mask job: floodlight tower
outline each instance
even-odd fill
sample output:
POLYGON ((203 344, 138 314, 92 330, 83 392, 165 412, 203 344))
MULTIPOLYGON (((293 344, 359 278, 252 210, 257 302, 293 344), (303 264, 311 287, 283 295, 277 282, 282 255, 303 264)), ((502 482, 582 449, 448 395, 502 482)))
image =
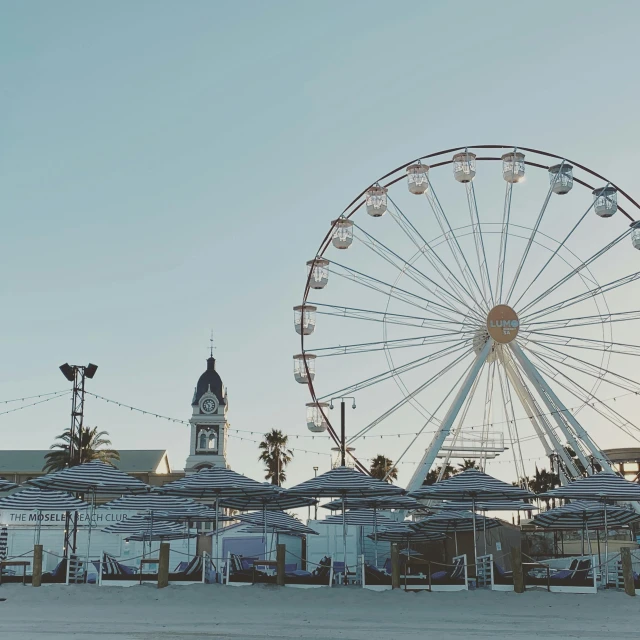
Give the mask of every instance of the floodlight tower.
POLYGON ((81 435, 83 426, 83 419, 85 392, 85 378, 93 379, 97 370, 97 365, 91 363, 85 366, 79 365, 70 365, 66 363, 59 367, 64 376, 73 384, 71 420, 69 450, 69 467, 73 466, 80 463, 80 449, 75 447, 75 437, 81 435))

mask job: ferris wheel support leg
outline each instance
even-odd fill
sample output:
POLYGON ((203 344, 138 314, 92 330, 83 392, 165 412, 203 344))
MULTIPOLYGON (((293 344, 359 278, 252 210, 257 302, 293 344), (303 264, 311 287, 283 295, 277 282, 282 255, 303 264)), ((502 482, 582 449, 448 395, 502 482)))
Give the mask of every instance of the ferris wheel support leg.
POLYGON ((561 429, 583 464, 588 475, 594 474, 590 462, 584 457, 573 436, 569 431, 558 414, 559 411, 574 430, 577 435, 586 446, 596 462, 601 466, 602 470, 615 473, 608 459, 596 445, 582 426, 559 399, 518 345, 514 342, 510 345, 513 352, 530 380, 539 393, 553 415, 561 429))
POLYGON ((486 361, 494 341, 489 339, 479 354, 478 354, 444 418, 441 423, 440 427, 434 436, 422 459, 418 465, 407 487, 408 491, 414 491, 421 487, 446 438, 449 434, 452 426, 466 399, 482 367, 486 361))
MULTIPOLYGON (((499 358, 505 369, 508 378, 513 387, 543 446, 546 456, 550 457, 554 452, 559 455, 572 479, 580 477, 580 473, 555 433, 544 417, 539 415, 541 421, 537 419, 539 412, 535 401, 530 392, 523 383, 515 368, 510 354, 500 349, 499 358)), ((562 481, 562 486, 566 486, 569 480, 561 468, 559 474, 562 481)))

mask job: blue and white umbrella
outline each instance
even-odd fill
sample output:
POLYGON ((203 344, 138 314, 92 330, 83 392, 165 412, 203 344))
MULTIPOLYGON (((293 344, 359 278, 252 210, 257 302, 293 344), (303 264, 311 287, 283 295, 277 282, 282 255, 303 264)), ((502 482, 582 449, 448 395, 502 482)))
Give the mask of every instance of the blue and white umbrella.
POLYGON ((555 488, 539 496, 546 498, 563 498, 573 500, 596 500, 603 503, 603 511, 605 534, 605 583, 608 583, 608 501, 619 501, 635 503, 640 502, 640 485, 629 481, 615 474, 604 471, 596 474, 578 479, 565 486, 555 488))
MULTIPOLYGON (((157 490, 167 494, 215 501, 215 512, 219 513, 219 502, 223 499, 273 495, 279 490, 272 485, 258 482, 224 467, 212 467, 164 485, 157 490)), ((219 518, 217 518, 215 527, 216 547, 216 562, 219 558, 219 518)))
POLYGON ((241 514, 237 516, 238 520, 262 527, 266 527, 283 532, 291 532, 316 535, 319 533, 305 525, 292 516, 282 511, 257 511, 252 513, 241 514))
POLYGON ((129 539, 146 541, 166 539, 170 536, 174 539, 180 538, 193 537, 197 534, 185 530, 183 526, 178 524, 164 521, 153 521, 148 516, 136 515, 108 526, 102 529, 102 532, 127 535, 129 539))
MULTIPOLYGON (((396 495, 392 496, 375 496, 364 498, 350 498, 347 506, 351 509, 367 509, 369 508, 377 510, 402 510, 409 511, 426 508, 419 501, 406 495, 396 495)), ((342 510, 342 500, 334 500, 323 505, 322 508, 334 511, 342 510)))
MULTIPOLYGON (((356 526, 379 527, 377 526, 385 527, 396 522, 382 514, 378 513, 372 509, 348 509, 344 515, 344 520, 347 525, 356 526)), ((343 520, 343 515, 332 515, 325 519, 318 521, 318 524, 342 524, 343 520)))
MULTIPOLYGON (((423 530, 416 530, 413 522, 407 521, 402 522, 396 522, 386 526, 378 532, 377 539, 389 542, 403 542, 408 545, 411 542, 425 542, 446 539, 446 534, 423 530)), ((369 534, 367 537, 374 539, 374 534, 369 534)))
POLYGON ((9 481, 8 481, 4 478, 0 477, 0 492, 4 492, 12 490, 18 487, 18 485, 9 481))
POLYGON ((608 506, 604 503, 593 501, 576 501, 540 513, 533 518, 533 524, 545 528, 558 530, 597 529, 607 526, 623 526, 640 520, 640 514, 630 509, 617 506, 608 506))
MULTIPOLYGON (((525 489, 505 483, 487 474, 476 469, 467 469, 461 473, 432 485, 425 485, 414 491, 409 496, 420 499, 463 500, 471 500, 472 506, 471 514, 475 520, 475 503, 479 501, 487 502, 508 499, 520 500, 536 498, 535 494, 525 489)), ((477 540, 476 529, 474 525, 473 530, 475 558, 477 556, 477 540)))
POLYGON ((433 504, 431 508, 435 511, 443 511, 447 510, 460 511, 470 511, 475 507, 475 511, 481 511, 485 512, 494 511, 531 511, 538 510, 538 507, 530 503, 516 500, 500 500, 484 502, 480 500, 474 503, 471 501, 445 501, 433 504))
POLYGON ((414 526, 417 530, 429 531, 437 533, 452 533, 453 531, 457 555, 458 551, 457 535, 458 533, 474 531, 474 544, 477 530, 485 530, 485 544, 486 542, 486 530, 500 526, 500 521, 496 519, 486 517, 471 511, 443 511, 438 513, 431 515, 415 523, 414 526))
POLYGON ((112 465, 98 461, 92 461, 45 475, 40 477, 31 479, 26 483, 40 488, 74 492, 84 494, 103 495, 118 495, 150 492, 150 487, 141 481, 121 471, 112 465))
POLYGON ((100 507, 105 508, 143 512, 152 512, 161 511, 165 512, 178 510, 183 511, 189 511, 193 513, 206 509, 206 507, 192 499, 183 497, 163 494, 153 492, 140 495, 125 495, 110 501, 100 507))
POLYGON ((364 474, 348 467, 338 467, 290 488, 287 492, 310 497, 340 497, 342 501, 343 519, 343 556, 345 571, 347 571, 346 519, 345 514, 347 502, 347 498, 365 498, 387 496, 400 496, 406 492, 401 488, 364 474))

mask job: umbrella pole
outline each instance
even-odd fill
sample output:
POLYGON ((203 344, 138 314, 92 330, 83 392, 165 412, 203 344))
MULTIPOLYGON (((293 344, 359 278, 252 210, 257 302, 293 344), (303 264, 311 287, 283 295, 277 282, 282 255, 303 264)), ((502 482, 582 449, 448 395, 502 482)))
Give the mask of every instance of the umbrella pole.
POLYGON ((487 555, 487 540, 486 535, 487 537, 486 528, 486 511, 483 511, 483 528, 484 548, 484 554, 487 555))
POLYGON ((91 542, 92 524, 94 514, 95 502, 95 488, 91 493, 89 512, 88 533, 86 563, 85 580, 87 575, 89 566, 91 542))
POLYGON ((607 509, 607 504, 605 499, 604 506, 604 514, 605 536, 605 588, 608 588, 608 573, 609 575, 608 566, 608 532, 607 509))
POLYGON ((263 502, 263 521, 264 543, 264 548, 265 560, 267 560, 267 534, 266 511, 266 502, 263 502))
POLYGON ((472 497, 472 510, 473 532, 474 554, 474 566, 477 558, 477 539, 476 524, 475 503, 475 499, 476 498, 472 497))
POLYGON ((378 563, 377 532, 377 510, 375 505, 374 508, 374 550, 374 556, 376 569, 378 567, 378 563))
POLYGON ((458 546, 457 531, 455 527, 454 528, 454 533, 455 545, 455 549, 456 557, 458 554, 458 546))
POLYGON ((343 572, 343 583, 346 584, 347 566, 347 544, 346 540, 347 536, 346 525, 346 499, 344 493, 342 497, 343 525, 343 559, 344 565, 343 572))

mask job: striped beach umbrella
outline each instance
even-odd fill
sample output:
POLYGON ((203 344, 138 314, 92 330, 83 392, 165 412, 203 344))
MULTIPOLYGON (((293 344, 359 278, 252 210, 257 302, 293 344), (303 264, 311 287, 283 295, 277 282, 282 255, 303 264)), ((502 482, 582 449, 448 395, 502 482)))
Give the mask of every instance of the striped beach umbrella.
POLYGON ((605 505, 607 514, 607 526, 623 526, 640 520, 640 515, 633 510, 616 506, 606 506, 603 502, 587 501, 576 501, 538 514, 532 519, 535 525, 545 528, 559 530, 575 530, 587 528, 594 529, 605 528, 605 505))
POLYGON ((89 508, 89 504, 65 492, 59 491, 50 491, 29 487, 19 491, 0 499, 0 510, 27 511, 81 511, 89 508))
MULTIPOLYGON (((356 526, 361 526, 376 527, 378 526, 385 527, 395 522, 386 516, 376 512, 372 509, 360 509, 362 510, 348 509, 345 514, 345 520, 347 525, 356 526)), ((342 524, 343 520, 343 515, 332 515, 325 519, 318 521, 318 524, 342 524)))
POLYGON ((180 537, 188 537, 183 526, 179 524, 165 521, 153 521, 150 517, 141 515, 136 515, 131 517, 110 525, 101 530, 106 533, 125 534, 131 539, 131 536, 138 536, 146 541, 158 539, 172 534, 176 534, 180 537))
POLYGON ((314 505, 317 504, 317 500, 299 495, 292 494, 286 490, 264 483, 262 484, 271 489, 259 494, 233 497, 220 500, 220 506, 226 507, 243 511, 244 510, 269 509, 278 511, 314 505))
POLYGON ((161 511, 153 511, 153 519, 178 522, 190 521, 201 522, 215 522, 217 517, 219 522, 232 521, 236 520, 236 517, 222 515, 220 514, 216 515, 216 510, 209 508, 205 505, 201 505, 203 508, 197 511, 190 509, 181 510, 177 509, 165 512, 161 511))
POLYGON ((454 511, 470 511, 475 507, 475 511, 529 511, 538 510, 538 507, 530 503, 517 500, 506 500, 484 501, 480 500, 474 503, 471 501, 444 501, 440 503, 434 503, 431 508, 435 511, 453 510, 454 511))
POLYGON ((348 467, 338 467, 299 484, 287 490, 288 493, 311 497, 341 497, 344 501, 348 498, 362 498, 376 496, 387 496, 402 495, 406 492, 401 488, 371 477, 348 467))
MULTIPOLYGON (((386 526, 378 532, 377 540, 391 542, 399 542, 409 544, 409 542, 424 542, 445 539, 446 535, 441 533, 423 530, 416 530, 413 522, 405 521, 401 522, 395 522, 386 526)), ((374 535, 369 533, 368 537, 374 540, 374 535)))
POLYGON ((573 500, 594 500, 602 502, 604 506, 603 511, 605 535, 605 584, 608 583, 608 510, 607 501, 621 501, 634 503, 634 510, 640 508, 637 504, 640 500, 640 485, 629 481, 615 474, 604 471, 596 474, 578 479, 565 486, 557 487, 539 496, 546 498, 563 498, 573 500))
POLYGON ((291 532, 316 535, 319 533, 305 525, 292 516, 282 511, 257 511, 251 513, 241 514, 237 516, 238 520, 262 527, 266 527, 285 532, 291 532))
MULTIPOLYGON (((164 485, 158 489, 159 492, 167 494, 194 498, 207 499, 215 502, 215 511, 219 514, 220 500, 227 498, 234 498, 249 497, 259 495, 273 495, 279 490, 272 485, 258 482, 224 467, 215 467, 204 469, 194 474, 188 475, 183 478, 164 485)), ((215 525, 216 549, 216 560, 220 560, 219 547, 219 516, 215 525)))
POLYGON ((121 496, 106 503, 100 508, 108 508, 122 510, 128 510, 142 512, 150 512, 161 511, 166 512, 179 510, 193 513, 207 509, 204 505, 188 498, 151 492, 145 494, 121 496))
POLYGON ((539 496, 549 498, 555 497, 576 500, 627 501, 632 502, 640 501, 640 484, 629 481, 615 474, 603 471, 590 476, 580 478, 565 486, 555 488, 539 496))
MULTIPOLYGON (((396 495, 392 496, 374 496, 363 498, 350 498, 348 502, 349 509, 367 509, 369 508, 377 510, 404 510, 408 511, 426 508, 419 501, 406 495, 396 495)), ((334 500, 323 505, 322 508, 334 511, 342 510, 342 500, 334 500)))
POLYGON ((4 492, 12 490, 18 487, 18 485, 14 483, 8 481, 4 478, 0 477, 0 492, 4 492))
POLYGON ((146 484, 111 465, 100 461, 94 461, 68 468, 29 480, 28 484, 41 488, 97 495, 118 495, 149 492, 151 488, 146 484))
POLYGON ((343 552, 344 570, 347 571, 347 535, 345 510, 346 511, 347 498, 360 498, 401 495, 406 492, 401 488, 377 479, 347 467, 337 467, 316 477, 312 478, 289 489, 288 492, 311 497, 340 497, 342 502, 343 546, 343 552))
MULTIPOLYGON (((475 504, 479 501, 487 502, 508 499, 519 500, 536 498, 535 494, 521 487, 510 485, 476 469, 468 469, 450 478, 431 485, 425 485, 410 494, 410 496, 419 499, 464 500, 470 500, 472 504, 471 512, 474 519, 476 510, 475 504)), ((473 530, 475 558, 477 556, 477 540, 476 529, 474 525, 473 530)))

